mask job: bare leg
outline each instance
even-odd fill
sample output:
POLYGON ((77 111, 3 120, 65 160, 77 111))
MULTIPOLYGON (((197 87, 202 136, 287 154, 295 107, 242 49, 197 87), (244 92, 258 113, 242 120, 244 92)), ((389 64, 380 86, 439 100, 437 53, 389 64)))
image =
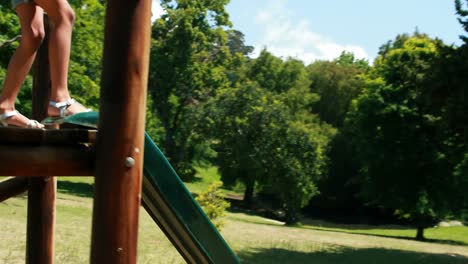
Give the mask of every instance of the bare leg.
MULTIPOLYGON (((51 100, 58 102, 62 102, 70 99, 70 96, 68 88, 68 71, 71 46, 71 40, 73 25, 75 18, 74 12, 69 4, 66 0, 35 0, 36 4, 42 7, 48 14, 51 24, 51 30, 49 40, 49 55, 51 78, 51 100)), ((79 104, 74 104, 67 109, 69 113, 77 113, 87 110, 79 104)), ((59 109, 49 106, 48 111, 48 116, 55 116, 59 115, 59 109)))
MULTIPOLYGON (((20 20, 22 37, 20 44, 10 61, 5 79, 2 93, 0 96, 0 114, 15 109, 15 102, 21 86, 30 70, 38 49, 44 37, 43 16, 43 9, 32 3, 20 4, 16 9, 17 14, 20 20)), ((9 124, 17 126, 24 126, 28 123, 29 119, 21 115, 17 115, 8 119, 9 124)))

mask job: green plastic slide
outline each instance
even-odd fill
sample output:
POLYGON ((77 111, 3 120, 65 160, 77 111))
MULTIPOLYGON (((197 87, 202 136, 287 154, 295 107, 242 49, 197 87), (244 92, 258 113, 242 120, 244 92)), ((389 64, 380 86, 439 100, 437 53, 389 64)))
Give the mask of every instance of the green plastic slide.
MULTIPOLYGON (((199 206, 178 176, 168 161, 160 150, 145 132, 144 167, 144 174, 142 192, 142 204, 149 214, 167 236, 183 257, 189 263, 220 263, 225 264, 236 263, 240 263, 237 257, 199 206)), ((66 118, 64 122, 78 125, 97 128, 98 119, 98 112, 90 112, 74 115, 66 118)))

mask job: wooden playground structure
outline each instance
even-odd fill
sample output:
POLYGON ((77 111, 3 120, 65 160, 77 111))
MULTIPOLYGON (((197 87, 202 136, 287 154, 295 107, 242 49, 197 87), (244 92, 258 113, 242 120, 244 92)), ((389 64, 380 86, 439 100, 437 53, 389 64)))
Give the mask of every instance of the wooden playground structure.
MULTIPOLYGON (((90 263, 136 263, 137 254, 138 221, 141 196, 144 134, 151 26, 151 0, 108 0, 107 4, 103 61, 102 83, 100 105, 99 131, 84 129, 34 129, 4 128, 0 129, 0 175, 18 176, 0 182, 0 202, 28 190, 28 204, 26 258, 26 263, 54 263, 54 232, 55 218, 56 176, 95 176, 92 237, 90 263)), ((33 119, 40 120, 45 119, 50 89, 50 83, 47 46, 47 37, 38 53, 34 68, 33 99, 33 119)))

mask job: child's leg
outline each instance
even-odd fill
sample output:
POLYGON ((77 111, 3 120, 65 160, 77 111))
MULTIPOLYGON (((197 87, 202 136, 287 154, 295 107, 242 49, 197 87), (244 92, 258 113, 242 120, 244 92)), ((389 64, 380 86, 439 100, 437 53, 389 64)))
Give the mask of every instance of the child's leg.
MULTIPOLYGON (((72 30, 75 17, 73 9, 66 0, 35 0, 36 4, 42 7, 48 15, 51 25, 51 30, 49 40, 49 56, 51 71, 51 101, 62 102, 71 98, 68 89, 68 70, 71 46, 71 42, 72 30)), ((73 104, 66 110, 70 113, 77 113, 86 110, 81 104, 73 104)), ((59 110, 53 107, 49 107, 48 114, 51 116, 56 116, 59 114, 59 110)))
MULTIPOLYGON (((22 39, 19 46, 12 57, 9 64, 5 79, 2 93, 0 96, 0 114, 10 111, 15 110, 15 101, 19 92, 19 90, 27 75, 31 67, 41 42, 44 38, 43 15, 43 9, 32 3, 25 3, 19 5, 16 10, 21 26, 22 39)), ((29 120, 25 117, 21 115, 10 117, 7 123, 18 126, 25 126, 29 120)))

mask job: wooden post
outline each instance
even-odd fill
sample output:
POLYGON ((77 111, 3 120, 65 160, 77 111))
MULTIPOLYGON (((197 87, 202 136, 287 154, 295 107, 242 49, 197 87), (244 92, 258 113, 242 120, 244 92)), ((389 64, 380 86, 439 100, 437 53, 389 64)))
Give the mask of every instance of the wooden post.
MULTIPOLYGON (((30 179, 28 198, 27 240, 26 251, 26 263, 53 263, 54 257, 54 237, 55 215, 56 181, 55 177, 41 177, 30 179)), ((49 100, 50 92, 50 79, 48 57, 48 40, 49 30, 47 17, 45 15, 44 22, 46 36, 38 52, 34 66, 33 101, 33 119, 40 120, 47 116, 47 104, 49 100)))
POLYGON ((92 236, 91 263, 99 264, 104 263, 136 263, 138 228, 138 222, 141 194, 142 171, 147 82, 148 73, 151 24, 151 0, 109 0, 107 6, 103 63, 102 85, 100 101, 100 112, 99 129, 97 141, 97 153, 92 236))

